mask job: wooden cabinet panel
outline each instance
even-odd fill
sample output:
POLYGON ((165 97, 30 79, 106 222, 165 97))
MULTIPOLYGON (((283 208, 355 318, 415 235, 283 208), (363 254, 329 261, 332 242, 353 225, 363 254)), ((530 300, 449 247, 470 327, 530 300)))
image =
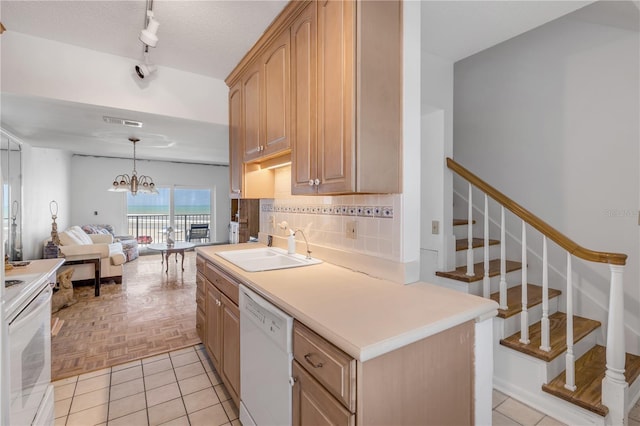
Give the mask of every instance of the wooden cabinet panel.
POLYGON ((316 3, 310 3, 301 13, 291 26, 291 82, 292 114, 292 194, 311 194, 316 192, 316 186, 308 184, 317 177, 316 144, 316 83, 316 3))
POLYGON ((326 387, 328 391, 341 401, 346 407, 355 412, 356 406, 355 395, 356 379, 355 381, 356 367, 355 360, 298 322, 295 322, 293 332, 293 346, 294 358, 316 379, 326 387))
POLYGON ((295 382, 293 389, 293 414, 292 424, 297 426, 308 425, 336 425, 353 426, 355 423, 355 415, 349 412, 314 379, 304 370, 297 361, 293 361, 293 375, 295 382))
POLYGON ((226 378, 228 383, 227 389, 232 397, 237 406, 239 406, 240 384, 240 322, 239 317, 240 315, 238 306, 222 295, 223 306, 222 315, 223 355, 222 372, 226 378))
POLYGON ((196 313, 196 331, 198 336, 201 340, 204 343, 206 339, 206 316, 203 310, 197 308, 196 313))
POLYGON ((262 114, 264 122, 264 137, 262 155, 267 156, 289 148, 290 141, 289 136, 290 104, 290 82, 289 78, 290 60, 290 48, 289 31, 285 30, 278 38, 273 41, 262 58, 262 71, 264 80, 263 103, 264 109, 262 114))
POLYGON ((206 309, 206 324, 205 328, 206 332, 205 345, 217 370, 221 366, 222 345, 222 329, 221 325, 222 311, 221 293, 215 287, 212 283, 207 282, 206 309))
POLYGON ((262 126, 261 125, 261 82, 260 63, 256 62, 247 72, 242 80, 243 102, 244 142, 244 162, 253 160, 261 155, 262 126))
POLYGON ((354 131, 353 125, 355 104, 353 87, 355 76, 354 62, 355 22, 355 3, 350 1, 326 1, 318 3, 318 91, 317 95, 318 143, 317 151, 318 159, 318 177, 320 181, 320 191, 324 193, 345 192, 355 192, 354 131))
POLYGON ((238 197, 241 195, 243 174, 243 154, 244 150, 243 141, 243 120, 242 89, 242 82, 238 82, 230 89, 229 98, 229 162, 230 184, 230 193, 232 197, 238 197))

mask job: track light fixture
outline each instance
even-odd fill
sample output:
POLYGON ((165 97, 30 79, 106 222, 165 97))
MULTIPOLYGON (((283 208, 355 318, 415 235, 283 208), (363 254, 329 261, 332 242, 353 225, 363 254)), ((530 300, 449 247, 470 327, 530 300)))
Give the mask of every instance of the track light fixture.
POLYGON ((147 16, 147 27, 140 32, 139 38, 146 46, 151 47, 156 47, 158 40, 157 33, 159 25, 160 25, 158 21, 154 19, 154 14, 152 10, 147 10, 146 14, 147 16))

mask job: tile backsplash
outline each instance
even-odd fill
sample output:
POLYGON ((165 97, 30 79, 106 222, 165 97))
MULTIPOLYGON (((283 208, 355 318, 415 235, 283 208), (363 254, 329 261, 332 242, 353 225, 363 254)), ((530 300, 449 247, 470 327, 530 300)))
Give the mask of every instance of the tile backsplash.
POLYGON ((303 229, 311 246, 322 246, 333 249, 355 252, 375 257, 379 257, 394 261, 401 261, 401 223, 400 219, 401 199, 400 194, 320 196, 292 196, 290 192, 290 166, 275 171, 275 199, 260 199, 260 232, 280 236, 287 236, 287 232, 272 224, 286 221, 292 229, 303 229), (356 239, 347 237, 347 225, 351 222, 356 222, 356 239))

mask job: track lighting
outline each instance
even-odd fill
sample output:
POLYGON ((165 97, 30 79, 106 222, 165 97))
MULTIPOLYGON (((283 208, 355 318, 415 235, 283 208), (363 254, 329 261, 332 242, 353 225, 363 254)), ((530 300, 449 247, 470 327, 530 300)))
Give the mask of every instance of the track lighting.
POLYGON ((158 21, 154 19, 154 15, 152 10, 147 10, 148 23, 146 29, 141 30, 139 38, 146 46, 152 47, 156 47, 158 40, 157 33, 159 25, 160 25, 158 21))
POLYGON ((140 79, 144 79, 148 77, 157 70, 157 66, 149 62, 149 56, 147 52, 145 52, 144 57, 144 63, 140 63, 135 65, 136 74, 140 79))

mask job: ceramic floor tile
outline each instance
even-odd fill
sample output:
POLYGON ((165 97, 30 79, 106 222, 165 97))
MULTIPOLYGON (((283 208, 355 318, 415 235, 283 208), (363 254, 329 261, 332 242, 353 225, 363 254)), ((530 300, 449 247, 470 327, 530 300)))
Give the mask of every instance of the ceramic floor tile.
POLYGON ((143 410, 112 420, 108 421, 108 426, 148 426, 148 417, 147 410, 143 410))
POLYGON ((222 403, 223 409, 224 407, 225 412, 230 420, 234 420, 239 418, 239 413, 237 408, 233 400, 227 400, 222 403))
POLYGON ((537 426, 567 426, 563 423, 558 421, 557 420, 547 416, 546 416, 535 425, 537 426))
POLYGON ((156 374, 163 371, 169 370, 173 368, 171 361, 167 356, 166 358, 158 360, 152 363, 144 364, 143 362, 143 368, 145 376, 150 375, 156 374))
POLYGON ((211 371, 206 371, 207 375, 208 375, 211 382, 214 386, 219 384, 222 383, 221 379, 215 370, 211 371))
POLYGON ((193 353, 195 350, 196 349, 192 346, 178 350, 169 352, 169 356, 172 358, 176 357, 177 356, 189 353, 193 353))
POLYGON ((146 392, 147 400, 148 408, 158 404, 174 399, 181 396, 179 388, 177 383, 173 383, 171 384, 156 388, 146 392))
POLYGON ((223 384, 219 384, 214 387, 216 393, 220 401, 225 401, 230 399, 231 398, 226 388, 223 384))
POLYGON ((178 380, 182 380, 191 377, 203 374, 205 374, 204 368, 202 364, 199 360, 196 362, 181 366, 174 369, 176 376, 178 380))
POLYGON ((78 376, 73 376, 67 378, 55 381, 52 382, 52 383, 56 388, 60 386, 66 385, 72 383, 76 383, 78 379, 78 376))
POLYGON ((65 426, 67 421, 67 417, 66 416, 64 417, 60 417, 55 419, 54 424, 54 426, 65 426))
POLYGON ((189 418, 191 426, 219 426, 230 422, 221 404, 218 404, 189 414, 189 418))
POLYGON ((108 419, 110 420, 125 416, 141 410, 146 409, 146 401, 144 393, 139 393, 125 398, 120 399, 110 402, 109 407, 108 419))
POLYGON ((496 411, 512 419, 523 426, 533 426, 545 416, 543 414, 529 407, 522 403, 511 398, 507 398, 503 403, 496 407, 496 411))
POLYGON ((169 354, 167 353, 164 353, 142 359, 142 364, 144 365, 155 362, 160 360, 169 358, 169 354))
POLYGON ((635 420, 640 421, 640 401, 634 405, 629 414, 629 416, 630 418, 635 420))
POLYGON ((71 398, 74 394, 76 383, 70 383, 54 387, 54 401, 58 401, 64 399, 71 398))
POLYGON ((102 369, 83 374, 78 376, 78 381, 81 381, 99 376, 105 375, 110 373, 112 369, 108 368, 104 368, 106 369, 102 369))
POLYGON ((190 377, 186 379, 179 381, 179 385, 182 395, 187 395, 200 390, 212 387, 212 385, 207 375, 202 373, 201 375, 190 377))
POLYGON ((117 371, 112 373, 111 377, 111 381, 112 385, 115 385, 129 381, 142 377, 142 366, 137 366, 133 367, 123 370, 117 371))
POLYGON ((103 375, 97 376, 83 380, 79 380, 76 386, 74 395, 76 396, 97 390, 99 389, 108 388, 110 385, 111 376, 107 374, 108 375, 103 375))
POLYGON ((112 367, 112 372, 118 371, 142 365, 140 360, 135 360, 133 361, 118 365, 112 367))
POLYGON ((493 400, 492 408, 494 409, 508 398, 508 396, 496 390, 493 390, 492 395, 492 402, 493 400))
POLYGON ((183 416, 183 417, 178 418, 165 423, 163 423, 159 426, 190 426, 189 420, 187 416, 183 416))
POLYGON ((187 413, 192 413, 199 410, 206 408, 210 406, 218 404, 220 402, 212 386, 205 389, 198 391, 188 395, 184 395, 183 398, 187 411, 187 413))
POLYGON ((72 398, 66 398, 68 399, 59 400, 55 402, 54 407, 54 416, 55 418, 66 417, 69 413, 72 401, 72 398))
POLYGON ((175 374, 173 370, 166 370, 159 373, 151 375, 145 375, 144 380, 146 390, 150 390, 158 387, 177 382, 175 374))
POLYGON ((180 367, 191 363, 200 362, 200 358, 198 356, 195 351, 191 350, 191 351, 187 353, 183 353, 175 356, 171 355, 171 361, 174 368, 180 367))
POLYGON ((108 403, 109 393, 109 388, 100 389, 80 395, 75 396, 72 401, 70 413, 75 413, 100 405, 108 403))
POLYGON ((108 404, 103 404, 76 413, 70 414, 67 420, 66 426, 91 426, 100 424, 105 422, 107 419, 108 404))
POLYGON ((112 401, 127 397, 136 394, 141 393, 145 391, 144 383, 142 378, 138 378, 133 380, 122 383, 116 385, 112 385, 110 389, 110 401, 112 401))
POLYGON ((492 411, 492 425, 495 426, 521 426, 519 423, 500 413, 496 411, 492 411))
POLYGON ((185 416, 186 412, 182 398, 178 398, 153 406, 148 409, 149 419, 150 426, 154 426, 185 416))
POLYGON ((628 426, 640 426, 640 421, 635 420, 633 419, 629 419, 629 421, 628 426))
POLYGON ((239 419, 236 419, 231 422, 231 426, 242 426, 241 421, 240 423, 239 419))

